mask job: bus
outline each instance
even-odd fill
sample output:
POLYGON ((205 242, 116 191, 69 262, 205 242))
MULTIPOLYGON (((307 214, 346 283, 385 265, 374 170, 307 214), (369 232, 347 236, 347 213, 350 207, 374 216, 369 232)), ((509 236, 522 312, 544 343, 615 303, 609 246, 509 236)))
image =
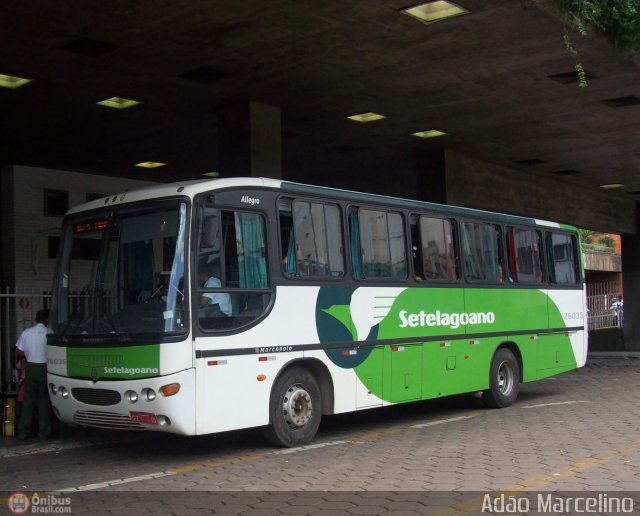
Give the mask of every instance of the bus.
POLYGON ((523 217, 264 178, 225 178, 160 185, 94 200, 70 210, 64 220, 53 291, 52 332, 48 337, 48 386, 55 415, 65 423, 110 429, 135 429, 197 435, 261 426, 270 442, 289 448, 311 442, 323 416, 465 393, 480 393, 485 406, 499 408, 515 403, 521 383, 535 381, 585 365, 587 351, 586 302, 580 244, 575 227, 523 217))

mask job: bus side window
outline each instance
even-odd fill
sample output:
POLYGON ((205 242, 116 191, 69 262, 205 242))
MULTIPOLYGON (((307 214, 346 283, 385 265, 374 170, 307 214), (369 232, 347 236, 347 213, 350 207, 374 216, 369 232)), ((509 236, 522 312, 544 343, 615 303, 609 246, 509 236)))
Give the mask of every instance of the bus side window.
POLYGON ((337 205, 330 203, 312 202, 301 200, 282 200, 279 209, 281 241, 282 264, 285 274, 292 276, 329 277, 342 277, 344 273, 344 264, 342 230, 340 215, 340 211, 337 205))
POLYGON ((532 229, 524 229, 509 227, 507 229, 507 249, 508 277, 510 282, 516 283, 539 284, 544 282, 543 264, 542 255, 542 240, 539 232, 532 229))
MULTIPOLYGON (((407 275, 406 241, 403 218, 401 214, 382 210, 360 209, 358 213, 358 237, 361 247, 362 273, 365 278, 405 280, 407 275)), ((352 244, 354 240, 355 231, 352 227, 352 244)))
POLYGON ((549 278, 552 283, 560 285, 575 285, 578 281, 578 263, 576 257, 576 251, 575 236, 553 232, 548 232, 546 236, 547 257, 549 278))
POLYGON ((280 251, 281 249, 280 261, 285 274, 294 276, 296 273, 295 248, 296 250, 295 232, 293 222, 292 200, 288 199, 280 200, 279 207, 279 220, 280 242, 280 251))
POLYGON ((364 273, 363 268, 361 238, 360 234, 359 217, 357 209, 352 209, 349 214, 349 226, 350 248, 350 253, 352 272, 354 277, 358 279, 364 279, 364 273))
POLYGON ((266 226, 264 216, 256 212, 228 210, 219 210, 205 204, 200 215, 200 239, 198 246, 197 272, 194 276, 196 282, 195 289, 198 323, 203 330, 229 330, 248 324, 264 313, 269 302, 267 266, 266 226), (209 218, 215 220, 215 230, 208 229, 209 218))
POLYGON ((419 221, 420 217, 416 215, 412 215, 410 219, 410 230, 412 261, 414 278, 418 281, 422 281, 425 277, 423 267, 422 242, 419 227, 419 221))
POLYGON ((504 280, 502 250, 502 239, 500 226, 493 224, 481 222, 464 222, 462 226, 462 248, 463 266, 466 279, 472 282, 483 282, 500 283, 504 280))
POLYGON ((457 280, 456 258, 453 228, 453 222, 449 219, 444 219, 424 216, 420 216, 419 223, 419 239, 421 247, 419 253, 421 260, 420 269, 425 280, 444 280, 453 281, 457 280))

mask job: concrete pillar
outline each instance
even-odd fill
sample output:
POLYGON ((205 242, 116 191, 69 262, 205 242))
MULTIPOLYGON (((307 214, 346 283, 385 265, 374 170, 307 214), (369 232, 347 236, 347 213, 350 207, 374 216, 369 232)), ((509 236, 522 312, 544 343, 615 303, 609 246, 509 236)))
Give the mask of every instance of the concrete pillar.
POLYGON ((282 152, 280 108, 255 102, 249 102, 243 104, 226 107, 220 115, 219 140, 219 157, 220 173, 222 177, 234 177, 232 176, 282 178, 282 152))
MULTIPOLYGON (((625 349, 629 351, 640 351, 640 235, 622 235, 622 270, 623 280, 624 322, 623 329, 625 349)), ((636 204, 636 223, 640 228, 640 222, 639 211, 636 204)))
POLYGON ((15 282, 15 265, 14 242, 15 221, 14 212, 14 202, 16 201, 14 193, 14 170, 12 166, 0 167, 0 287, 13 287, 15 282))

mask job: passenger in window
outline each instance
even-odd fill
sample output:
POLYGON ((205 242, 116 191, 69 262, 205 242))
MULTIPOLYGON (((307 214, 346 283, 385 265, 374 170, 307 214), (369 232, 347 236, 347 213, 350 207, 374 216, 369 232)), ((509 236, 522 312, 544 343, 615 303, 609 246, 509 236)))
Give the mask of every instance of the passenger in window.
MULTIPOLYGON (((217 305, 222 313, 228 316, 232 316, 232 307, 230 295, 227 293, 203 293, 200 298, 199 304, 202 306, 217 305)), ((199 270, 199 284, 205 288, 221 288, 221 282, 219 278, 219 270, 214 264, 206 264, 199 270)))
POLYGON ((297 271, 299 275, 309 275, 309 268, 307 262, 304 257, 299 245, 296 243, 296 253, 297 271))
POLYGON ((432 260, 432 255, 429 248, 423 248, 423 271, 426 278, 433 279, 438 277, 438 274, 436 264, 432 260))

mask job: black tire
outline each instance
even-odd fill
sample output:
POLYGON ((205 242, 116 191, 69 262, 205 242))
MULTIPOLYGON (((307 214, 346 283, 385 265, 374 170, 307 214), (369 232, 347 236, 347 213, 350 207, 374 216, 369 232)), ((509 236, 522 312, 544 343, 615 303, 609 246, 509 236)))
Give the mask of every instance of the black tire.
POLYGON ((512 352, 508 349, 504 348, 500 348, 496 352, 491 363, 489 375, 490 385, 489 390, 483 392, 482 399, 484 405, 490 408, 503 408, 512 405, 516 400, 519 392, 520 374, 520 369, 518 361, 512 352))
POLYGON ((284 371, 273 386, 270 399, 270 425, 264 429, 265 436, 271 444, 281 447, 294 447, 310 443, 315 436, 322 418, 322 402, 319 386, 314 376, 306 368, 294 366, 284 371))

